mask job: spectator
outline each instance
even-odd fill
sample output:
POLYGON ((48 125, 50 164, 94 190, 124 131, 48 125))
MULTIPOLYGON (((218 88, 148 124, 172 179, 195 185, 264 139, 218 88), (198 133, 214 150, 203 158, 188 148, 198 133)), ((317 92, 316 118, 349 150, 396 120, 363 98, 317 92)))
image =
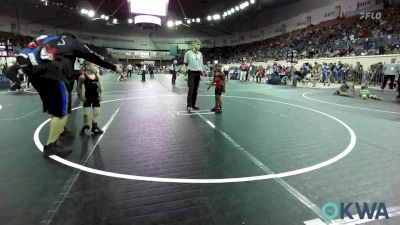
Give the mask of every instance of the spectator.
POLYGON ((399 72, 400 70, 399 66, 396 62, 396 59, 392 57, 391 62, 392 63, 388 63, 383 66, 384 76, 384 80, 381 89, 384 89, 386 86, 388 80, 390 80, 389 89, 393 89, 394 85, 394 81, 396 76, 399 72))

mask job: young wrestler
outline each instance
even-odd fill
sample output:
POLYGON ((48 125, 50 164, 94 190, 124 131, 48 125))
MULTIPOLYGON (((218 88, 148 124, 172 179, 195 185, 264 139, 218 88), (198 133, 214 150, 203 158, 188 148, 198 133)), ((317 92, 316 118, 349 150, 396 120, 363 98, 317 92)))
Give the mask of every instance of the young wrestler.
POLYGON ((97 73, 97 67, 95 64, 85 61, 84 66, 84 70, 85 70, 84 74, 80 76, 78 86, 78 93, 80 98, 83 103, 84 112, 84 116, 83 121, 84 125, 81 131, 81 135, 85 134, 86 130, 90 130, 89 123, 89 116, 90 108, 93 107, 93 112, 92 127, 91 131, 95 134, 101 134, 104 132, 98 127, 98 123, 100 116, 100 102, 102 98, 103 91, 103 87, 99 77, 97 73), (85 95, 83 95, 82 90, 82 86, 86 87, 85 88, 85 95))
POLYGON ((345 96, 349 97, 353 97, 355 96, 354 83, 352 82, 346 82, 340 86, 338 90, 333 93, 335 95, 345 96))
POLYGON ((359 92, 359 96, 364 99, 366 99, 370 98, 376 100, 383 100, 383 98, 379 97, 376 95, 371 95, 370 91, 369 91, 367 86, 363 85, 365 86, 362 86, 360 91, 359 92))
POLYGON ((127 81, 127 73, 122 73, 118 76, 117 81, 127 81))
POLYGON ((27 87, 27 83, 25 75, 22 70, 23 69, 19 69, 18 71, 18 75, 17 75, 19 80, 20 80, 19 90, 20 92, 24 92, 25 91, 27 87))
POLYGON ((216 113, 222 113, 222 104, 221 97, 222 93, 225 93, 225 76, 222 70, 222 64, 217 64, 216 68, 216 72, 214 75, 213 81, 210 84, 207 90, 208 90, 212 87, 211 86, 215 85, 215 105, 213 109, 210 110, 216 113))

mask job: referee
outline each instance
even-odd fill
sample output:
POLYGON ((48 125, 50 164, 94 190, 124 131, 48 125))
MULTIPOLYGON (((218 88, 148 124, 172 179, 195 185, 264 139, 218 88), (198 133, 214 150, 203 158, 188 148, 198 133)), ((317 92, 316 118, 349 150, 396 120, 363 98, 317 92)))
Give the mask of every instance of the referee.
POLYGON ((202 53, 198 50, 200 50, 201 44, 200 40, 194 40, 192 43, 192 49, 186 52, 184 56, 184 63, 187 67, 188 71, 188 85, 189 91, 188 89, 187 104, 187 111, 190 112, 193 110, 199 110, 198 106, 196 104, 198 90, 203 64, 203 58, 202 53))

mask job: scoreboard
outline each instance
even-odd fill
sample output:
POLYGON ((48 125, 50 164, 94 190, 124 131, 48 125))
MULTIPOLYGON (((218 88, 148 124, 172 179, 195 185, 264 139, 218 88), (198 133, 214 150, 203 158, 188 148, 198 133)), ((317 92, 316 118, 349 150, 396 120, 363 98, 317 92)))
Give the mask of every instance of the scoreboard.
POLYGON ((14 49, 12 45, 9 41, 5 42, 0 42, 0 57, 13 57, 14 55, 14 49))

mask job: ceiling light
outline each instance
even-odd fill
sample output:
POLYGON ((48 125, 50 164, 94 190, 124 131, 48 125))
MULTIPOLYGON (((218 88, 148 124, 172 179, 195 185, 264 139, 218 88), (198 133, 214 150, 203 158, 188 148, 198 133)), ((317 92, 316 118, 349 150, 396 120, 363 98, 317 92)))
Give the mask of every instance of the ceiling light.
POLYGON ((240 5, 240 8, 243 9, 249 6, 249 2, 247 1, 243 3, 240 5))
POLYGON ((190 24, 191 22, 191 20, 189 18, 187 21, 187 24, 190 24))
POLYGON ((130 17, 128 20, 129 25, 130 24, 134 22, 133 21, 130 17))
POLYGON ((95 12, 93 10, 89 10, 91 11, 88 11, 88 16, 90 17, 94 17, 95 16, 95 12))
POLYGON ((213 20, 219 20, 221 18, 219 14, 215 14, 214 16, 213 14, 213 20))
POLYGON ((179 25, 179 21, 175 21, 175 25, 178 26, 179 25))
POLYGON ((240 9, 239 6, 236 6, 235 9, 237 11, 241 10, 240 9))
POLYGON ((253 4, 255 3, 255 0, 250 0, 250 3, 253 4))
POLYGON ((190 21, 194 22, 197 20, 193 19, 190 21))
POLYGON ((233 7, 231 10, 231 13, 234 13, 235 11, 235 9, 233 7))
POLYGON ((169 27, 173 27, 174 25, 173 21, 169 20, 167 23, 168 28, 169 27))
POLYGON ((88 13, 86 9, 81 9, 80 13, 81 11, 81 14, 87 14, 88 13))
POLYGON ((198 17, 196 20, 197 23, 200 23, 201 21, 200 17, 199 19, 198 17))
POLYGON ((117 24, 118 22, 119 21, 115 18, 112 20, 113 24, 117 24))
POLYGON ((101 15, 101 17, 99 18, 104 19, 105 17, 105 15, 101 15))
POLYGON ((210 21, 212 20, 212 17, 211 16, 207 16, 207 20, 210 21))
POLYGON ((107 22, 109 20, 109 16, 105 16, 104 20, 105 19, 107 22))

